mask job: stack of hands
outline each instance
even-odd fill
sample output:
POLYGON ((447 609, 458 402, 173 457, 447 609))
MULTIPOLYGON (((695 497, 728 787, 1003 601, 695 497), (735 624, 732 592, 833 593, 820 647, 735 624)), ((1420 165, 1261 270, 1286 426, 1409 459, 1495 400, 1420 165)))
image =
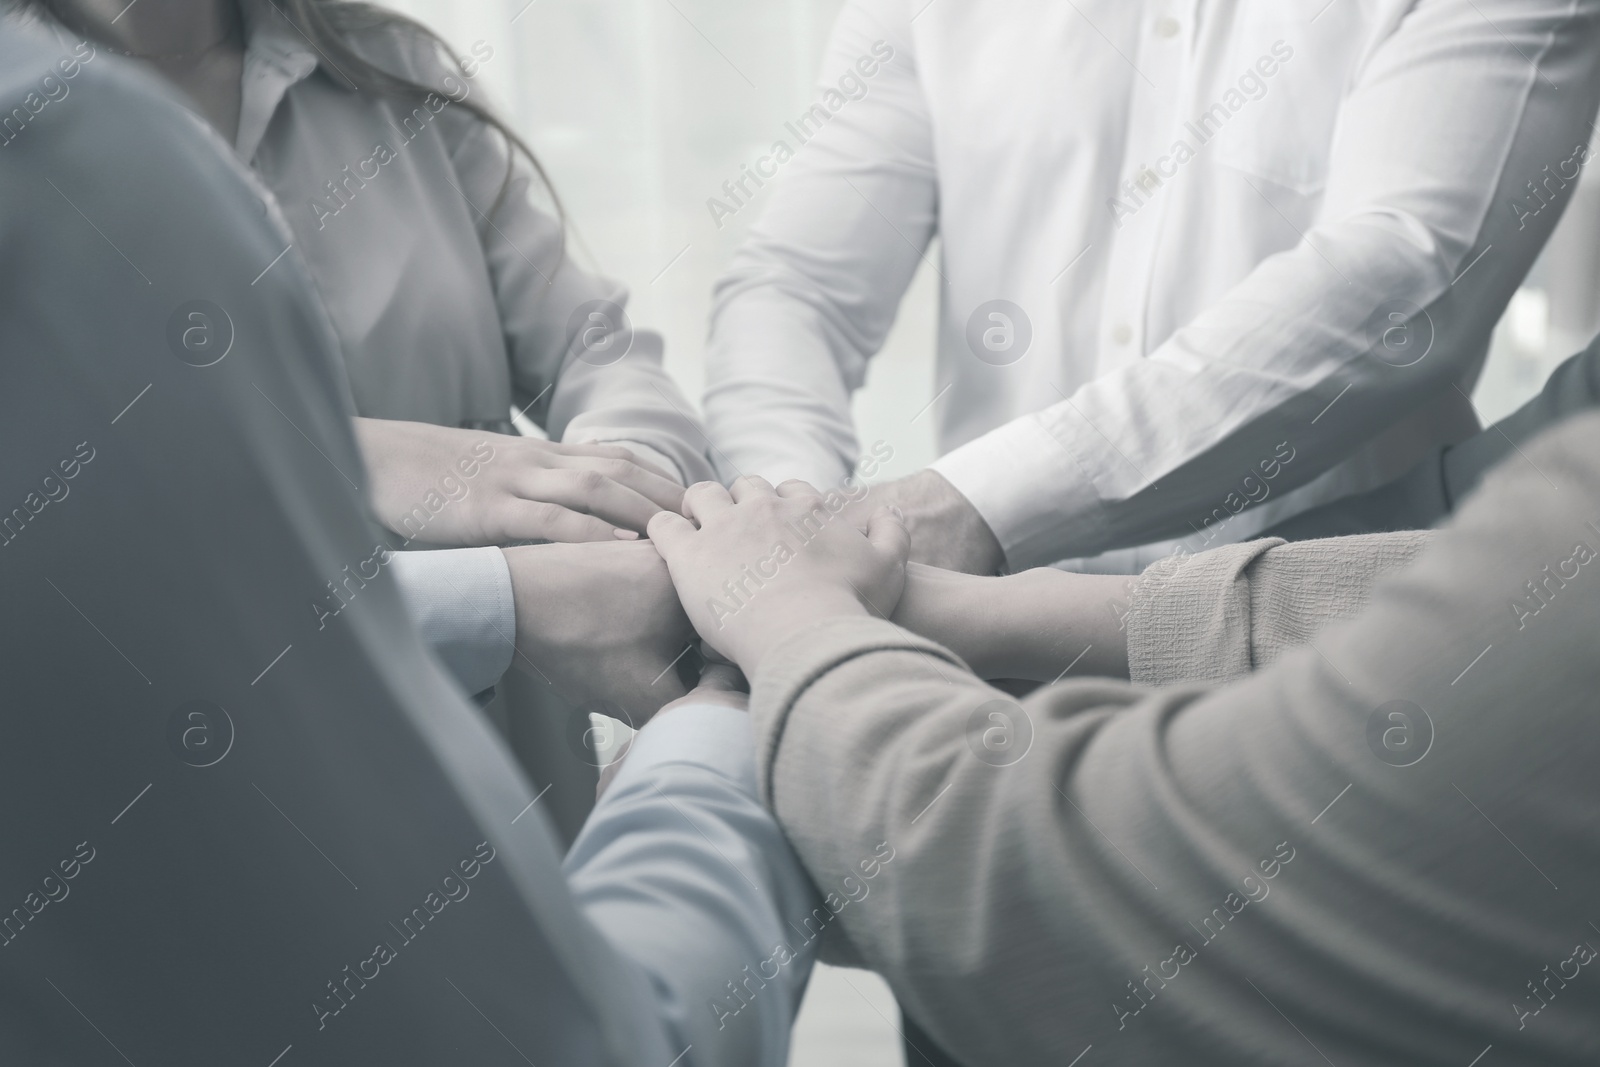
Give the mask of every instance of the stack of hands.
MULTIPOLYGON (((739 478, 730 489, 709 481, 683 489, 665 472, 619 444, 570 444, 412 423, 357 419, 357 434, 371 474, 373 506, 384 525, 417 544, 462 546, 549 542, 504 548, 515 597, 517 665, 544 677, 570 702, 608 701, 638 725, 687 691, 674 666, 701 639, 709 659, 721 658, 752 678, 767 652, 806 628, 845 617, 884 617, 941 642, 984 677, 1048 682, 1088 643, 1084 670, 1125 675, 1125 644, 1108 603, 1124 593, 1125 580, 1044 570, 990 577, 1001 560, 999 546, 971 505, 932 470, 849 496, 792 480, 776 487, 759 477, 739 478), (442 507, 417 510, 430 495, 442 507)), ((727 701, 733 672, 712 672, 717 684, 695 697, 727 701)))

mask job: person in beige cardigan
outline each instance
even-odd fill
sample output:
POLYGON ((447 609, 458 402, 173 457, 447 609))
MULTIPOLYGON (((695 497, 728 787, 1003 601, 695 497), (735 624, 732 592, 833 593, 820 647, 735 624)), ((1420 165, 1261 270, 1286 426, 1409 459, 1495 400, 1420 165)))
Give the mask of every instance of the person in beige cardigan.
POLYGON ((761 788, 826 901, 796 938, 824 932, 825 956, 875 968, 942 1047, 963 1064, 1593 1064, 1600 1056, 1597 959, 1600 696, 1600 414, 1570 419, 1500 467, 1443 530, 1296 543, 1258 542, 1160 562, 1134 582, 1042 570, 990 579, 907 572, 904 524, 882 510, 863 533, 836 519, 844 504, 798 483, 692 487, 684 516, 657 515, 649 528, 699 633, 750 676, 761 788), (1062 680, 1018 701, 981 681, 973 674, 1062 680), (887 615, 943 639, 916 636, 887 615))

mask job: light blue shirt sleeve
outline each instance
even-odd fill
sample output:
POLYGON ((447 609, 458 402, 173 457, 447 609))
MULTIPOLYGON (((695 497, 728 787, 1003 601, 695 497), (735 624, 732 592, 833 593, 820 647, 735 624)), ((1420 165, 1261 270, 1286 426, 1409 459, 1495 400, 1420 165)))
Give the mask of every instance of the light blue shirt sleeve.
POLYGON ((499 547, 487 547, 392 553, 388 561, 402 598, 425 643, 470 695, 492 688, 511 663, 514 650, 515 610, 509 568, 499 547))
POLYGON ((829 913, 770 812, 758 801, 752 724, 746 712, 715 705, 682 705, 655 717, 636 737, 621 770, 599 802, 563 864, 577 906, 644 972, 661 1016, 685 1051, 682 1064, 762 1067, 786 1062, 790 1032, 829 913))

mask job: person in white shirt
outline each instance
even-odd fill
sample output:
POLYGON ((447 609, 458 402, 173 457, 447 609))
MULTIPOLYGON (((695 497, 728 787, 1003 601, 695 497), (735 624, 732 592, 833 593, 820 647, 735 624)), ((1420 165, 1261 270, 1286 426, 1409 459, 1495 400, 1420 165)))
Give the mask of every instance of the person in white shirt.
MULTIPOLYGON (((849 406, 920 262, 938 271, 937 463, 871 494, 905 511, 917 560, 978 572, 1096 556, 1084 568, 1133 572, 1167 552, 1164 540, 1204 532, 1208 541, 1238 541, 1309 507, 1392 480, 1429 451, 1477 429, 1468 399, 1492 326, 1553 227, 1586 161, 1597 97, 1596 0, 1077 0, 1071 3, 848 0, 832 34, 819 101, 754 168, 776 188, 714 295, 705 406, 721 472, 838 485, 859 454, 849 406)), ((743 180, 710 205, 719 222, 757 190, 743 180)))

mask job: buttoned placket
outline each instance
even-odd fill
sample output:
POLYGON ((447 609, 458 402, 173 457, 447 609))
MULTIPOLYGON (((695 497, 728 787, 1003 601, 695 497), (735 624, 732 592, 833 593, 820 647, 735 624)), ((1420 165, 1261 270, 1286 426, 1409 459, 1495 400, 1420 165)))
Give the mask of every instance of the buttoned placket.
POLYGON ((1150 0, 1141 16, 1136 49, 1129 58, 1135 67, 1120 181, 1113 193, 1110 209, 1121 225, 1114 224, 1099 326, 1097 374, 1106 374, 1143 357, 1148 348, 1147 312, 1157 250, 1169 198, 1166 185, 1183 177, 1181 168, 1169 176, 1157 173, 1157 160, 1170 155, 1194 68, 1191 51, 1200 0, 1150 0))

